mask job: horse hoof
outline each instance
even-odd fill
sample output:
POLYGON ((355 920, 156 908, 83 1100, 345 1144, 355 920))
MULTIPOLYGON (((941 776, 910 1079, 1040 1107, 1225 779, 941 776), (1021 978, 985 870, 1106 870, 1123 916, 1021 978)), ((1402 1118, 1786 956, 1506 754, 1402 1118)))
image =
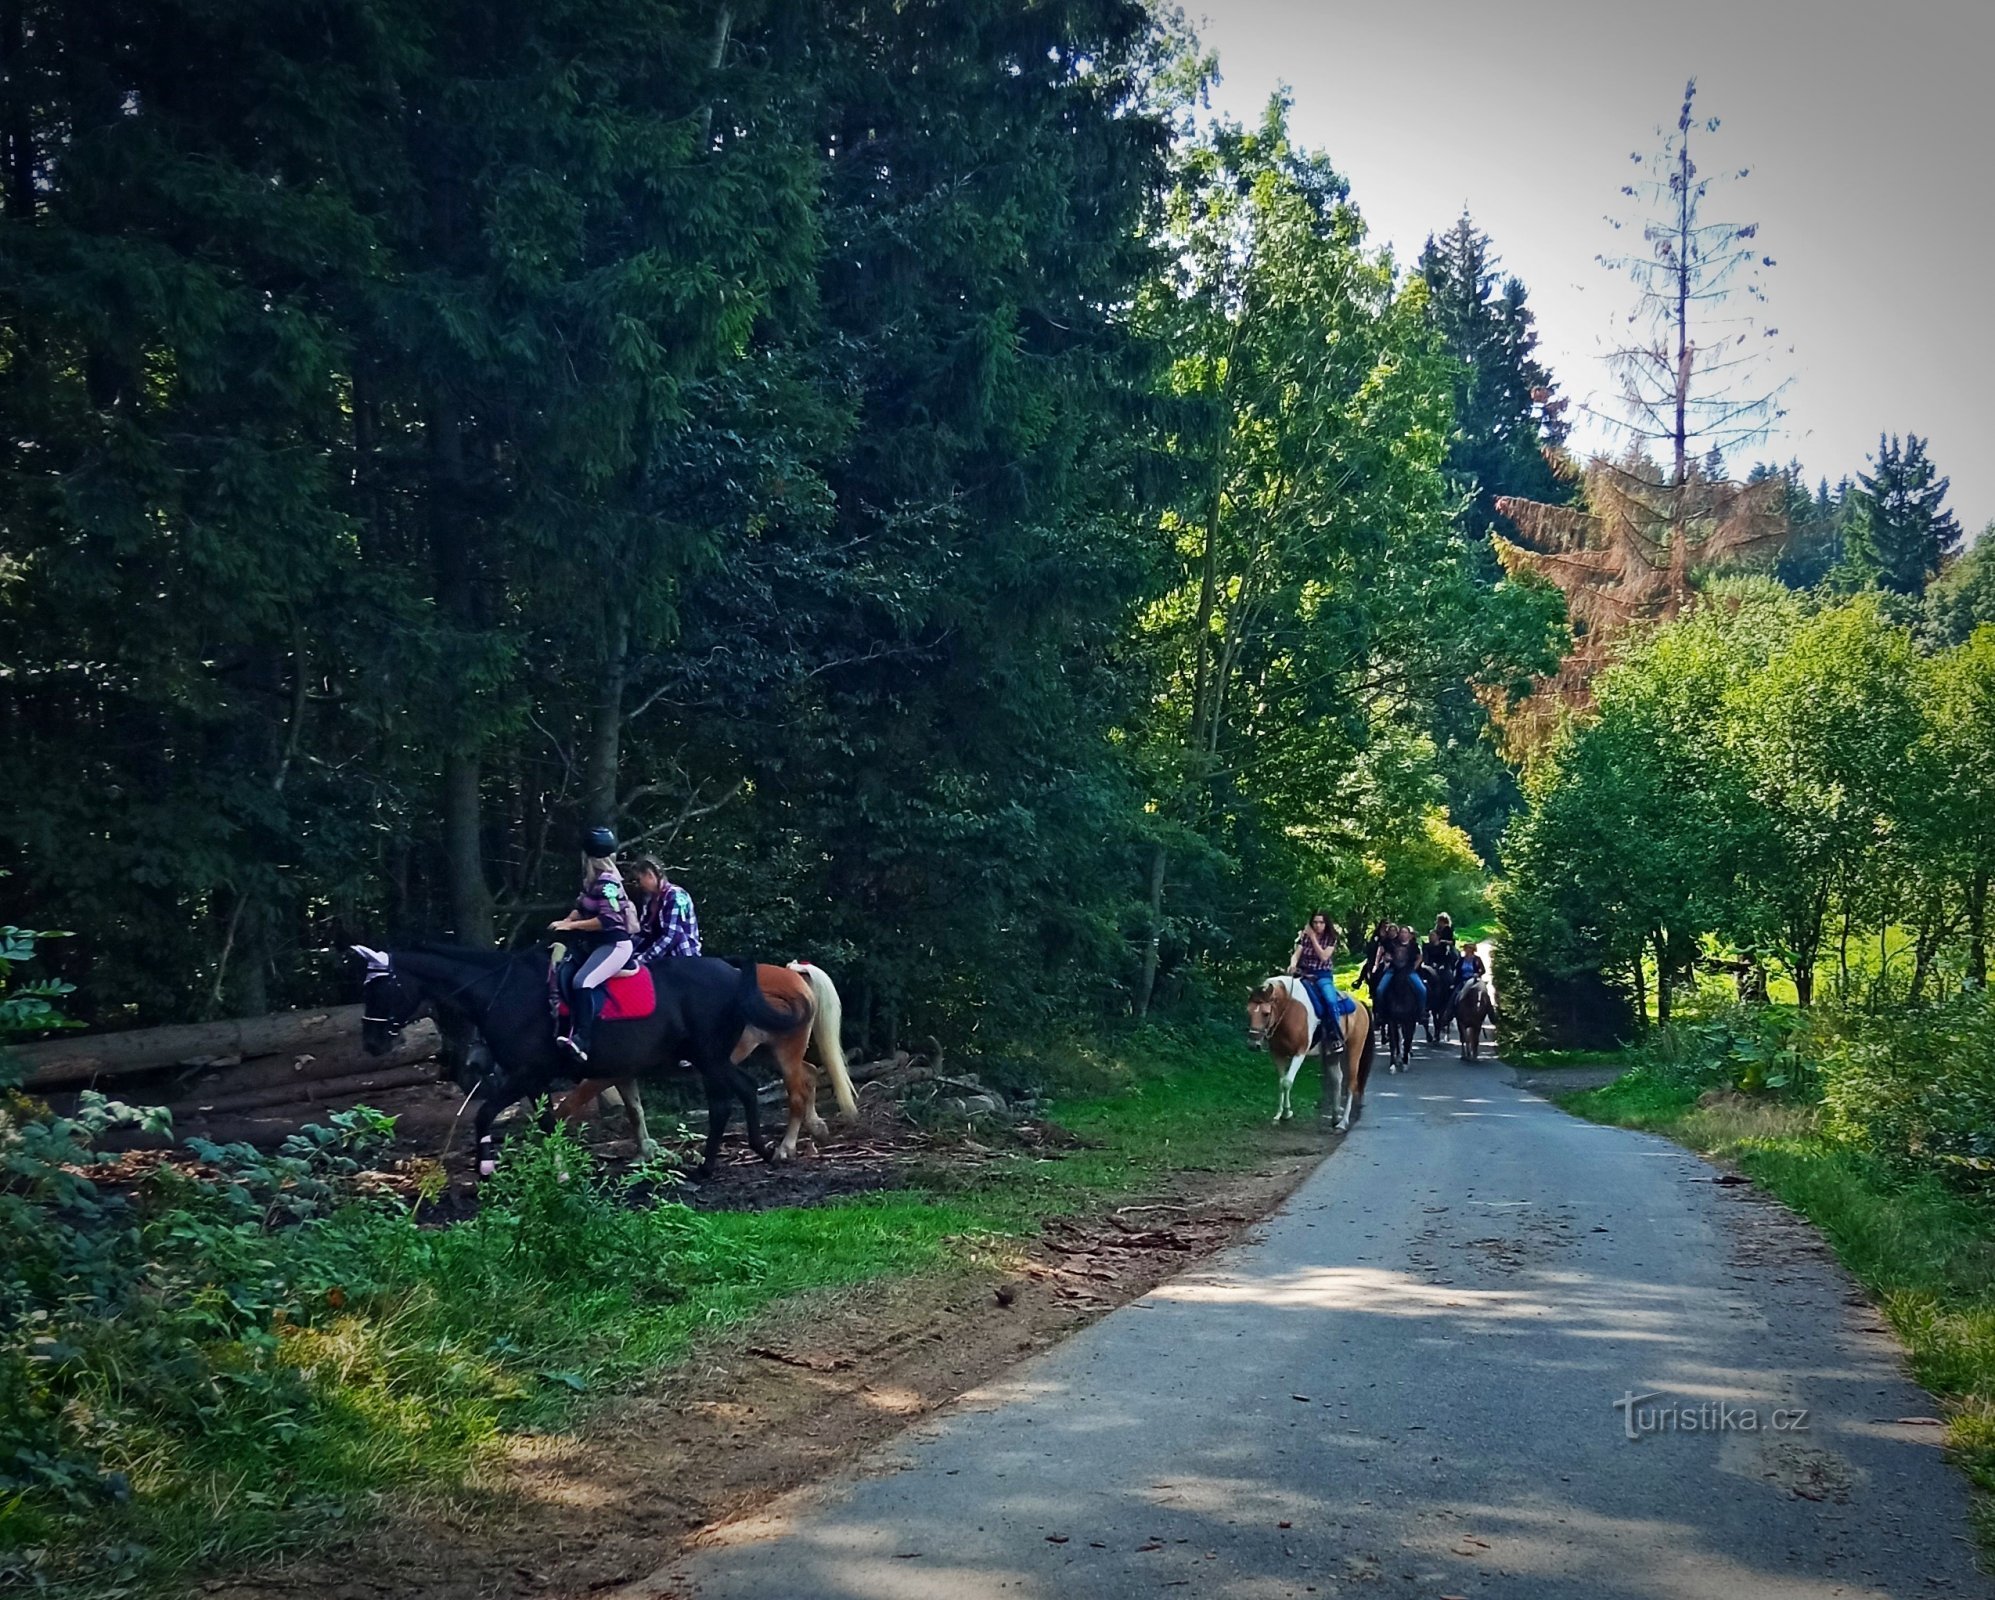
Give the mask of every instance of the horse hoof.
POLYGON ((479 1161, 478 1171, 480 1178, 487 1178, 493 1176, 496 1170, 496 1162, 490 1158, 479 1161))
POLYGON ((648 1160, 655 1159, 660 1153, 661 1148, 655 1140, 647 1138, 640 1144, 640 1154, 643 1159, 648 1160))

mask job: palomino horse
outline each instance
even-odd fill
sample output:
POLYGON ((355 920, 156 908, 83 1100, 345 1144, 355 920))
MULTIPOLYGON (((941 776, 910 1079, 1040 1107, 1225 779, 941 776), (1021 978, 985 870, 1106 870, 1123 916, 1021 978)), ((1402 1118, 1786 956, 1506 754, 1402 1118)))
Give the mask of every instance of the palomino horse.
MULTIPOLYGON (((814 1047, 832 1087, 842 1118, 856 1120, 857 1106, 842 1048, 842 1001, 828 973, 811 963, 798 960, 782 967, 761 963, 752 968, 761 998, 779 1014, 804 1018, 793 1027, 779 1028, 749 1020, 732 1049, 730 1062, 737 1067, 766 1043, 775 1057, 786 1085, 788 1116, 786 1131, 768 1159, 782 1161, 794 1158, 801 1134, 822 1143, 829 1130, 816 1109, 816 1071, 805 1058, 806 1045, 814 1047)), ((559 1115, 570 1121, 579 1120, 599 1096, 612 1091, 619 1096, 646 1156, 654 1149, 647 1135, 638 1079, 596 1077, 581 1081, 563 1101, 559 1115)))
MULTIPOLYGON (((1291 1089, 1301 1064, 1321 1043, 1319 1020, 1300 979, 1290 974, 1269 978, 1251 994, 1247 1004, 1247 1030, 1250 1043, 1269 1052, 1278 1074, 1277 1124, 1292 1118, 1291 1089)), ((1370 1011, 1360 1002, 1353 1001, 1355 1009, 1342 1020, 1345 1052, 1326 1056, 1326 1099, 1320 1115, 1332 1120, 1336 1131, 1346 1131, 1360 1108, 1375 1048, 1370 1011)))
POLYGON ((1461 1058, 1466 1061, 1480 1060, 1482 1028, 1496 1015, 1496 1004, 1491 978, 1484 958, 1476 977, 1464 981, 1456 1002, 1456 1019, 1461 1042, 1461 1058))

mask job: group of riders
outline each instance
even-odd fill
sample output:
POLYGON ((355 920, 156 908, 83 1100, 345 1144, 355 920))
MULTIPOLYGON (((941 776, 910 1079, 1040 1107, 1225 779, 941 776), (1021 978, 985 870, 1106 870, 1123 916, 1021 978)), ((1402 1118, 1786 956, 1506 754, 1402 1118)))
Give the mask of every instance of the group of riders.
MULTIPOLYGON (((1369 989, 1374 1012, 1395 983, 1409 984, 1417 994, 1420 1013, 1448 1016, 1458 995, 1488 972, 1481 952, 1457 944, 1451 915, 1441 912, 1425 942, 1411 925, 1381 920, 1368 941, 1358 981, 1369 989)), ((1287 971, 1301 980, 1322 1020, 1340 1019, 1352 1010, 1356 1002, 1338 992, 1332 972, 1341 937, 1336 923, 1326 912, 1318 911, 1298 933, 1287 971)), ((1325 1036, 1332 1050, 1343 1050, 1342 1027, 1326 1028, 1325 1036)))
MULTIPOLYGON (((595 827, 585 835, 583 885, 570 913, 549 925, 569 946, 559 987, 567 1003, 568 1021, 558 1043, 578 1061, 587 1062, 607 980, 635 965, 666 957, 702 955, 695 904, 687 890, 671 881, 663 865, 649 854, 633 861, 628 882, 617 860, 618 840, 608 827, 595 827)), ((1448 1014, 1458 993, 1487 974, 1482 954, 1457 943, 1450 914, 1442 912, 1424 941, 1411 925, 1381 920, 1367 943, 1359 980, 1369 989, 1374 1011, 1396 982, 1413 986, 1422 1013, 1448 1014)), ((1322 1019, 1341 1019, 1355 1003, 1337 991, 1333 970, 1341 938, 1336 922, 1320 910, 1299 930, 1287 970, 1302 981, 1322 1019)), ((1343 1049, 1341 1027, 1326 1030, 1334 1049, 1343 1049)))
POLYGON ((584 836, 583 886, 569 914, 549 925, 569 947, 559 987, 568 1003, 568 1026, 559 1036, 559 1044, 578 1061, 587 1062, 607 980, 635 965, 661 958, 702 955, 701 938, 693 901, 686 889, 671 882, 664 867, 652 856, 640 856, 633 864, 629 885, 616 859, 619 844, 611 828, 595 827, 584 836))

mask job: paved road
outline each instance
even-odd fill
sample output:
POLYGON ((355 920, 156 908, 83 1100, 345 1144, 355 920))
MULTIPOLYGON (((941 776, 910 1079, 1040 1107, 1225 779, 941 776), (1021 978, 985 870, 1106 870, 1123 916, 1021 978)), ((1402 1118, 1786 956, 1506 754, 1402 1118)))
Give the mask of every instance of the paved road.
POLYGON ((1586 1125, 1507 1083, 1505 1069, 1422 1053, 1404 1078, 1375 1078, 1363 1121, 1285 1206, 1249 1239, 923 1423, 852 1472, 797 1495, 642 1587, 707 1600, 1056 1600, 1143 1595, 1513 1597, 1517 1600, 1989 1595, 1966 1538, 1967 1492, 1939 1451, 1932 1400, 1905 1379, 1894 1347, 1838 1270, 1787 1214, 1660 1139, 1586 1125), (1677 1429, 1628 1439, 1628 1413, 1664 1428, 1677 1429), (1616 1409, 1626 1393, 1657 1398, 1616 1409))

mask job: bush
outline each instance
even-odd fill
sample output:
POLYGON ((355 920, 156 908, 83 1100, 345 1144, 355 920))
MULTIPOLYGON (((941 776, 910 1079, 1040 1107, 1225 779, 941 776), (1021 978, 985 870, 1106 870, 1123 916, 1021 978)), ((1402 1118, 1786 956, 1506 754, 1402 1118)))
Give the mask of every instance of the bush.
POLYGON ((1919 1012, 1903 1012, 1883 1018, 1852 1018, 1826 1028, 1820 1062, 1826 1129, 1830 1136, 1899 1162, 1935 1169, 1958 1183, 1995 1193, 1995 995, 1984 989, 1919 1012))

